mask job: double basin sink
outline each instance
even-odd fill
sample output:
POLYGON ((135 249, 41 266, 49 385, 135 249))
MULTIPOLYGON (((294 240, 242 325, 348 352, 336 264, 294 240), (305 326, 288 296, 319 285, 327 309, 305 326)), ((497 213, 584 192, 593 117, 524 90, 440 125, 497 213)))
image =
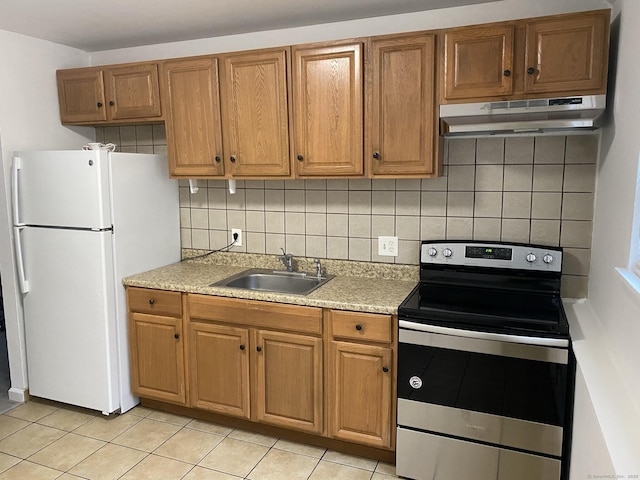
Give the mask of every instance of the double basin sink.
POLYGON ((299 295, 307 295, 331 279, 334 275, 317 276, 305 273, 253 268, 211 284, 210 286, 236 288, 257 291, 266 291, 299 295))

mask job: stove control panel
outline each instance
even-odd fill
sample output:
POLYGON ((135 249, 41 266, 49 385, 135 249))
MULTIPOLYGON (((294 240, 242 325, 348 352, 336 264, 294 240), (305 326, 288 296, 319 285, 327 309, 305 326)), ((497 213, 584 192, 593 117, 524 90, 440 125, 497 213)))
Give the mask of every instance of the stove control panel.
POLYGON ((511 244, 500 242, 479 242, 450 240, 452 241, 423 241, 421 247, 421 264, 442 264, 466 266, 474 266, 494 268, 505 268, 557 272, 561 272, 562 262, 562 249, 558 247, 550 247, 538 245, 516 244, 511 244))

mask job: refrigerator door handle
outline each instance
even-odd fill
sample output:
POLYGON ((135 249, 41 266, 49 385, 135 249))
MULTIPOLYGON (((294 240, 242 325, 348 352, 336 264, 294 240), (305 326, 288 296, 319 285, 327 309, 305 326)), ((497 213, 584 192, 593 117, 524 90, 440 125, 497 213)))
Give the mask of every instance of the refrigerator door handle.
POLYGON ((19 212, 19 171, 21 168, 21 161, 20 157, 14 156, 12 166, 12 197, 13 215, 13 219, 14 225, 20 225, 19 212))
POLYGON ((20 285, 21 292, 25 294, 29 292, 29 282, 26 278, 23 253, 22 251, 21 232, 26 227, 20 226, 15 226, 14 229, 14 237, 16 257, 18 274, 20 285))

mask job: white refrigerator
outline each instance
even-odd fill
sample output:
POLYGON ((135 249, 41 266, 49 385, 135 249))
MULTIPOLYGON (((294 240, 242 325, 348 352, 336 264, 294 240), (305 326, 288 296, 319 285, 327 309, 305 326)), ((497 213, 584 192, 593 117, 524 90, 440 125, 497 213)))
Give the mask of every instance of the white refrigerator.
POLYGON ((12 182, 14 236, 18 275, 22 292, 29 391, 30 395, 100 411, 106 415, 117 411, 126 412, 139 402, 130 389, 126 296, 121 281, 123 277, 175 262, 180 259, 179 199, 177 181, 169 179, 166 157, 159 155, 115 153, 104 150, 16 152, 13 159, 12 182))

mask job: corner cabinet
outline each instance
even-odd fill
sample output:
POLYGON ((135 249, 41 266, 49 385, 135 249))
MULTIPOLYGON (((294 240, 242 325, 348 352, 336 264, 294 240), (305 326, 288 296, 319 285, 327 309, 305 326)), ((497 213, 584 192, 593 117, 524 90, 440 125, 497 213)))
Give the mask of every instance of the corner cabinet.
POLYGON ((57 81, 61 120, 63 124, 97 125, 105 123, 158 122, 162 120, 162 112, 160 98, 158 63, 139 63, 112 66, 74 69, 57 71, 57 81))
POLYGON ((362 149, 363 143, 363 42, 354 41, 346 43, 337 42, 296 46, 292 47, 293 66, 292 71, 293 85, 294 161, 297 177, 307 177, 355 176, 364 174, 362 149))
POLYGON ((504 99, 533 98, 552 95, 556 96, 601 94, 606 93, 610 10, 599 10, 469 27, 462 27, 444 30, 444 37, 441 67, 442 102, 473 101, 504 99))
POLYGON ((394 441, 395 409, 394 397, 395 379, 392 316, 386 315, 330 310, 327 314, 331 337, 327 375, 329 407, 328 419, 329 435, 334 438, 380 448, 393 448, 394 441))
POLYGON ((528 93, 546 93, 550 92, 603 90, 606 84, 609 20, 608 10, 606 14, 567 17, 531 22, 526 25, 525 73, 524 90, 528 93))
POLYGON ((218 69, 218 59, 214 57, 202 57, 198 58, 168 61, 162 63, 163 102, 166 112, 166 133, 170 176, 193 178, 200 177, 214 177, 224 175, 220 105, 218 69))
POLYGON ((190 406, 224 414, 241 417, 255 421, 316 434, 323 433, 322 328, 322 310, 318 308, 276 304, 265 302, 188 294, 189 336, 190 406))
POLYGON ((129 319, 130 362, 132 391, 139 396, 185 405, 186 400, 184 357, 184 343, 182 323, 181 293, 128 287, 127 292, 129 319))
POLYGON ((280 48, 227 55, 220 57, 223 138, 227 171, 232 177, 283 178, 290 177, 289 108, 289 92, 287 74, 289 70, 290 48, 280 48))
POLYGON ((432 34, 416 34, 410 35, 375 37, 368 42, 367 57, 366 119, 368 119, 365 146, 365 155, 368 174, 372 177, 430 176, 438 174, 435 96, 435 79, 436 65, 435 56, 436 36, 432 34))

